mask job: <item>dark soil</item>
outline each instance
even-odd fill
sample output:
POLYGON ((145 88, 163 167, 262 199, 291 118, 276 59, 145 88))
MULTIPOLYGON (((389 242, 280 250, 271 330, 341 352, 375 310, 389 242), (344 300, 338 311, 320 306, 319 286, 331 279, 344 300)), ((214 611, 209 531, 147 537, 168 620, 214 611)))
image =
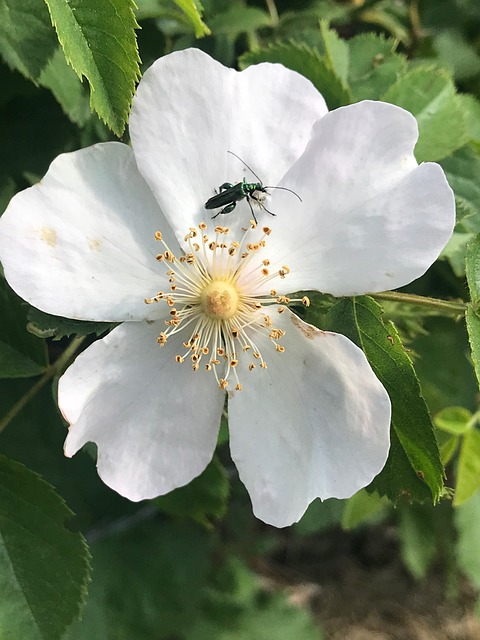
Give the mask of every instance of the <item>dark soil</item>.
POLYGON ((407 572, 401 561, 394 528, 377 527, 356 535, 336 531, 305 538, 285 538, 269 560, 260 562, 256 568, 263 577, 267 586, 286 587, 293 603, 310 609, 324 632, 325 640, 480 640, 480 620, 474 612, 478 595, 460 576, 452 574, 448 579, 441 565, 434 566, 425 580, 417 582, 407 572))

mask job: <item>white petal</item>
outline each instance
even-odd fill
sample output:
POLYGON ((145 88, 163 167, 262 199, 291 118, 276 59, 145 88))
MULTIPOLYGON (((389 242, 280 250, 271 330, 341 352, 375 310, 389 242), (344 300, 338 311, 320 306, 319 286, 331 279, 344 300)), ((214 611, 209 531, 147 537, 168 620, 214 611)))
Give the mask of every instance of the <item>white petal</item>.
POLYGON ((342 335, 323 332, 303 322, 288 311, 281 315, 272 312, 273 325, 287 331, 281 341, 287 349, 282 355, 269 348, 267 337, 258 345, 269 369, 248 371, 246 359, 241 360, 238 373, 244 389, 229 400, 229 423, 231 452, 242 480, 248 489, 256 517, 281 528, 299 520, 312 500, 317 497, 324 499, 331 497, 346 498, 369 483, 385 464, 389 447, 390 403, 387 393, 372 371, 362 351, 342 335))
POLYGON ((154 239, 154 232, 160 229, 168 233, 168 225, 148 187, 138 172, 131 147, 118 143, 107 143, 59 156, 40 183, 16 195, 0 220, 0 256, 8 282, 21 297, 42 310, 51 314, 87 320, 112 321, 139 319, 158 313, 154 305, 146 306, 143 298, 153 296, 165 282, 164 270, 154 260, 160 248, 154 239))
POLYGON ((312 288, 337 295, 352 295, 395 288, 406 284, 422 275, 436 259, 452 233, 455 217, 454 197, 441 168, 436 164, 417 165, 413 155, 414 146, 418 136, 416 120, 407 111, 386 103, 366 101, 330 112, 315 125, 310 142, 305 152, 283 179, 281 184, 296 191, 304 201, 299 203, 290 194, 277 191, 272 194, 270 207, 277 215, 269 246, 272 254, 280 254, 293 271, 287 280, 291 290, 312 288))
MULTIPOLYGON (((257 180, 228 150, 238 155, 259 175, 264 184, 274 185, 305 149, 313 123, 327 112, 324 100, 308 80, 278 64, 260 64, 239 72, 225 67, 199 50, 190 49, 166 55, 149 68, 140 82, 130 118, 130 133, 138 165, 180 239, 192 223, 210 219, 215 212, 207 212, 203 206, 223 182, 237 183, 246 175, 248 182, 257 180)), ((246 204, 242 202, 234 213, 228 217, 228 224, 235 226, 238 218, 244 226, 252 216, 246 204)), ((227 224, 222 215, 218 223, 227 224)))
POLYGON ((65 446, 65 454, 70 457, 89 441, 96 442, 98 449, 97 471, 104 482, 123 496, 135 501, 158 496, 187 483, 202 472, 211 459, 214 452, 225 395, 219 390, 212 376, 203 371, 193 372, 187 363, 182 365, 175 362, 175 340, 171 340, 162 348, 156 344, 156 338, 162 329, 162 322, 149 323, 126 323, 116 328, 105 338, 96 342, 82 353, 59 381, 59 406, 67 421, 71 424, 65 446))

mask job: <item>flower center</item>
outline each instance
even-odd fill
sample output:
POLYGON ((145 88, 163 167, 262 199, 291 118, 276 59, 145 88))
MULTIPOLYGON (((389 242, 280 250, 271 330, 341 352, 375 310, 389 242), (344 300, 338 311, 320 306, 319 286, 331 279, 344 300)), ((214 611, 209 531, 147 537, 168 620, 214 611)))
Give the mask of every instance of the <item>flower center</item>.
POLYGON ((237 312, 240 298, 239 293, 235 287, 228 282, 218 280, 214 280, 205 287, 202 292, 200 297, 202 309, 207 317, 223 321, 231 319, 237 312))
POLYGON ((213 371, 218 384, 222 390, 227 388, 230 375, 235 379, 235 389, 239 391, 242 387, 236 372, 240 357, 249 358, 248 370, 253 371, 257 366, 266 370, 267 365, 256 343, 259 335, 263 334, 268 337, 276 352, 282 353, 286 350, 279 342, 286 332, 275 327, 270 316, 263 311, 266 305, 275 305, 274 310, 278 313, 284 312, 289 302, 301 302, 308 307, 309 300, 305 297, 300 300, 293 300, 271 288, 270 280, 283 280, 291 270, 285 265, 270 274, 270 259, 259 255, 265 251, 267 237, 272 233, 268 226, 259 231, 252 220, 249 228, 245 229, 242 239, 228 242, 229 228, 219 226, 215 228, 215 239, 211 240, 206 233, 207 225, 202 222, 198 228, 191 227, 184 239, 190 250, 177 258, 164 241, 161 232, 156 232, 155 239, 164 245, 164 251, 156 256, 157 260, 167 266, 166 274, 170 291, 161 291, 144 302, 148 304, 166 302, 170 313, 165 322, 165 330, 158 335, 157 342, 162 348, 175 333, 183 332, 182 352, 174 357, 179 364, 189 359, 193 370, 198 371, 202 363, 206 371, 213 371))

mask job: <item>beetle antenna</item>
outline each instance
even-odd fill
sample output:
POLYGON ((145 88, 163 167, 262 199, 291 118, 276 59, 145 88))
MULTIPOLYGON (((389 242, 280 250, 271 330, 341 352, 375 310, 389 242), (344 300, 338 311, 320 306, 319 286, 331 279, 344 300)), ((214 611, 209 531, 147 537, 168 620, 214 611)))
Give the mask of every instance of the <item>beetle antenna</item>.
POLYGON ((236 154, 235 153, 228 150, 227 152, 229 153, 235 157, 242 162, 247 169, 256 177, 260 184, 262 184, 262 180, 259 177, 248 164, 236 154))
POLYGON ((302 202, 303 202, 302 198, 295 192, 292 190, 284 187, 276 186, 264 186, 265 189, 278 189, 285 190, 293 194, 302 202))

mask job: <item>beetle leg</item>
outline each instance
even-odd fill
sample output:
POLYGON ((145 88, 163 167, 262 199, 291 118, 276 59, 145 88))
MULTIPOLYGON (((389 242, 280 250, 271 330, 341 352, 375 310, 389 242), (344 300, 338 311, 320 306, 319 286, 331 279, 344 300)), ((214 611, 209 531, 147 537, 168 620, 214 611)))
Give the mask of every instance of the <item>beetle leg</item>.
POLYGON ((236 205, 236 201, 227 205, 223 208, 216 214, 211 218, 214 219, 220 215, 223 214, 227 214, 231 212, 235 209, 236 205))
POLYGON ((254 196, 246 195, 246 198, 250 208, 255 224, 258 224, 253 208, 251 204, 251 199, 252 199, 256 200, 257 199, 252 197, 254 196))
POLYGON ((257 202, 260 208, 268 213, 273 216, 276 216, 276 214, 267 209, 264 205, 262 200, 257 197, 256 198, 253 194, 249 197, 257 202))

